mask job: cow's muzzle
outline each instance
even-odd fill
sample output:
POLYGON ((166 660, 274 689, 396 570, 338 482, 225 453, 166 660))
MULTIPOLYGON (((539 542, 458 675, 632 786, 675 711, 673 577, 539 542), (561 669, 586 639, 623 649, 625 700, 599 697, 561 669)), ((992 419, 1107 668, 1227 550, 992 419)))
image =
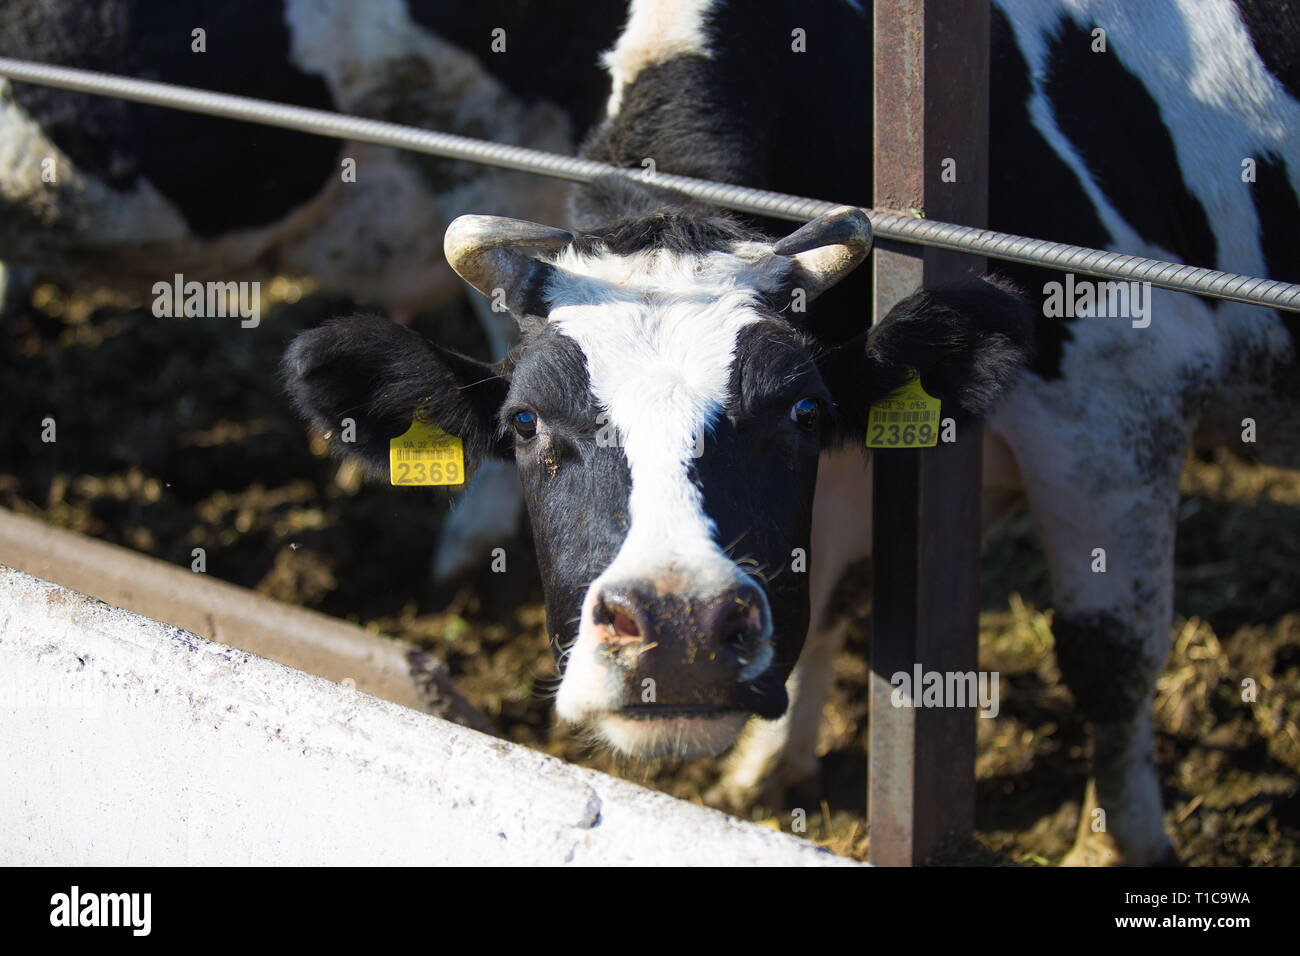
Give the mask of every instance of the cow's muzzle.
POLYGON ((662 579, 621 579, 597 584, 586 601, 583 620, 557 700, 559 715, 572 722, 589 722, 600 736, 623 752, 638 756, 715 754, 730 744, 750 714, 773 718, 783 714, 787 703, 784 685, 771 668, 774 654, 771 611, 762 589, 744 578, 703 596, 691 593, 676 576, 662 579))

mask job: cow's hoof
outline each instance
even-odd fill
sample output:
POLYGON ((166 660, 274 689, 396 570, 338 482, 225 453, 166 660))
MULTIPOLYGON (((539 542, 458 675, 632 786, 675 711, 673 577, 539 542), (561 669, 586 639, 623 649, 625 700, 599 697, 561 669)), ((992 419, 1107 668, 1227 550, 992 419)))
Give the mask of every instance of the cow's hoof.
POLYGON ((1079 838, 1061 862, 1060 866, 1106 866, 1110 867, 1133 866, 1179 867, 1183 865, 1171 845, 1166 845, 1153 852, 1141 854, 1126 853, 1107 834, 1090 834, 1086 837, 1079 838))
POLYGON ((1108 834, 1090 833, 1079 837, 1071 849, 1062 860, 1060 865, 1064 867, 1093 867, 1125 865, 1126 861, 1115 842, 1108 834))
POLYGON ((1094 830, 1094 821, 1106 819, 1098 813, 1095 781, 1090 780, 1085 794, 1084 810, 1081 814, 1074 845, 1061 862, 1061 866, 1163 866, 1180 865, 1177 856, 1158 822, 1147 835, 1147 840, 1135 840, 1133 833, 1121 844, 1112 832, 1094 830))

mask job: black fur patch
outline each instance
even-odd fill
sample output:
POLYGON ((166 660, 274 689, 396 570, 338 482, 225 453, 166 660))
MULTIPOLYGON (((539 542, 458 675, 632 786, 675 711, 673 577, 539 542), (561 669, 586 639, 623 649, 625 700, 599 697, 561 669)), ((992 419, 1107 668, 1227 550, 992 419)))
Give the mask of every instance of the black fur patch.
POLYGON ((461 49, 473 53, 486 70, 522 101, 531 104, 545 99, 569 112, 576 136, 581 136, 601 115, 609 93, 609 78, 599 64, 599 54, 613 46, 626 15, 626 3, 621 0, 498 0, 486 3, 462 0, 406 0, 412 20, 461 49), (492 51, 494 29, 505 30, 505 52, 492 51))
MULTIPOLYGON (((774 658, 768 681, 775 692, 795 665, 806 635, 810 610, 806 576, 790 570, 793 548, 810 549, 812 503, 820 451, 832 440, 831 398, 813 361, 813 344, 786 323, 774 320, 747 325, 737 336, 727 407, 703 442, 702 455, 694 461, 691 476, 701 490, 705 512, 715 522, 715 542, 737 560, 755 568, 755 577, 763 581, 773 619, 774 658), (803 398, 813 398, 826 406, 825 418, 806 427, 790 417, 793 404, 803 398)), ((783 696, 775 713, 759 711, 769 717, 779 716, 785 705, 783 696)))
POLYGON ((518 408, 529 407, 550 424, 563 424, 584 434, 589 431, 597 410, 590 389, 585 356, 580 346, 572 339, 548 325, 521 344, 507 361, 510 385, 506 399, 501 409, 501 427, 506 429, 511 414, 518 408))
POLYGON ((587 586, 612 562, 626 535, 630 522, 627 505, 632 480, 622 448, 600 429, 597 406, 590 388, 585 356, 575 341, 548 326, 525 341, 512 357, 510 389, 500 412, 502 430, 513 447, 529 515, 547 603, 548 632, 556 653, 575 639, 587 586), (508 429, 511 416, 521 408, 536 412, 541 422, 535 439, 516 441, 508 429))
POLYGON ((1128 721, 1137 713, 1150 708, 1159 662, 1153 662, 1144 650, 1142 637, 1124 620, 1112 612, 1058 613, 1052 624, 1057 662, 1081 712, 1090 721, 1101 724, 1128 721))
MULTIPOLYGON (((856 9, 845 2, 809 3, 804 0, 765 0, 761 3, 735 1, 714 3, 707 12, 710 41, 710 98, 719 97, 734 117, 735 128, 760 167, 749 184, 849 204, 870 206, 872 198, 872 4, 864 2, 856 9), (795 52, 792 32, 796 27, 804 31, 807 52, 795 52)), ((706 110, 713 102, 701 103, 699 93, 685 93, 680 104, 706 110)), ((774 235, 789 230, 789 223, 775 223, 774 235)))
MULTIPOLYGON (((696 210, 673 205, 666 206, 661 202, 650 206, 651 214, 619 219, 610 224, 584 231, 570 245, 579 252, 590 254, 603 250, 619 256, 630 255, 642 250, 657 249, 680 255, 725 251, 738 241, 766 241, 767 237, 724 212, 702 205, 696 210)), ((606 183, 610 192, 621 192, 624 199, 639 195, 638 183, 627 184, 624 188, 606 183)))
POLYGON ((658 171, 760 187, 767 185, 762 160, 767 150, 754 148, 763 129, 755 126, 755 118, 734 107, 732 83, 719 73, 717 65, 702 55, 690 54, 646 66, 624 90, 619 115, 600 124, 581 150, 585 157, 621 166, 640 169, 645 158, 654 159, 658 171), (737 144, 746 144, 749 148, 737 151, 737 144))
POLYGON ((573 438, 557 459, 545 445, 534 450, 520 449, 517 458, 545 595, 548 632, 556 653, 576 640, 582 605, 589 584, 610 565, 625 539, 630 523, 627 508, 632 479, 621 447, 597 444, 593 436, 573 438))
MULTIPOLYGON (((710 56, 684 55, 644 68, 624 90, 619 115, 598 125, 584 144, 583 155, 629 168, 640 168, 645 158, 655 159, 657 170, 866 206, 872 199, 872 141, 871 4, 862 13, 843 3, 809 4, 800 0, 765 0, 759 3, 717 2, 709 8, 706 26, 710 56), (805 32, 807 52, 796 52, 791 33, 797 27, 805 32)), ((845 341, 871 320, 870 270, 862 269, 832 289, 811 308, 805 319, 823 341, 845 341)), ((621 218, 649 216, 664 198, 641 192, 583 188, 574 191, 573 220, 580 228, 594 229, 621 218)), ((737 220, 774 239, 793 230, 790 223, 763 217, 736 216, 737 220)), ((692 209, 677 198, 672 205, 692 209)))
POLYGON ((1249 34, 1252 44, 1264 65, 1278 80, 1293 99, 1300 100, 1300 4, 1293 0, 1235 0, 1241 19, 1249 34))
POLYGON ((813 356, 818 349, 817 342, 779 319, 748 324, 738 332, 731 371, 729 415, 745 420, 776 405, 783 418, 788 418, 790 406, 801 397, 831 400, 822 382, 813 356))
MULTIPOLYGON (((991 12, 990 119, 989 169, 990 228, 1013 234, 1062 241, 1091 248, 1106 248, 1112 240, 1078 179, 1030 120, 1029 103, 1033 93, 1028 67, 1005 14, 995 5, 991 12)), ((1044 379, 1060 379, 1065 343, 1072 340, 1072 319, 1044 317, 1039 308, 1035 333, 1037 353, 1031 370, 1044 379)), ((1037 294, 1049 281, 1064 282, 1063 272, 1004 262, 990 262, 991 268, 1017 282, 1030 292, 1032 301, 1041 301, 1037 294)))
MULTIPOLYGON (((146 179, 177 206, 193 233, 204 237, 274 223, 318 194, 336 170, 340 144, 329 138, 19 83, 13 86, 13 98, 78 168, 125 192, 146 179)), ((155 4, 142 0, 44 0, 40 3, 0 3, 0 54, 326 109, 335 108, 325 82, 292 66, 282 3, 271 0, 178 0, 155 4), (207 53, 191 52, 191 29, 206 29, 207 53)))
POLYGON ((1187 189, 1176 151, 1157 104, 1138 78, 1124 67, 1111 40, 1105 53, 1092 53, 1090 31, 1064 19, 1049 51, 1044 91, 1050 100, 1060 128, 1083 159, 1099 185, 1119 213, 1145 240, 1170 251, 1185 263, 1214 269, 1217 261, 1217 242, 1202 204, 1187 189))
MULTIPOLYGON (((1300 202, 1290 184, 1287 166, 1284 160, 1274 155, 1266 155, 1257 160, 1255 182, 1252 187, 1252 196, 1260 225, 1260 243, 1270 278, 1293 283, 1300 282, 1300 202)), ((1288 310, 1278 310, 1278 315, 1289 331, 1296 352, 1300 354, 1300 315, 1288 310)))

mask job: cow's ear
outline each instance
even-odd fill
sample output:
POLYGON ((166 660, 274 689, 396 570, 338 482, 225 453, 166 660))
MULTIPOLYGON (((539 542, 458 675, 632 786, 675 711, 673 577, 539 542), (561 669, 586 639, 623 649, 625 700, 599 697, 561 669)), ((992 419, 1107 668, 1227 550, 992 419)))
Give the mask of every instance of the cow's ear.
POLYGON ((1034 319, 1027 299, 1017 288, 1001 279, 986 278, 968 280, 916 293, 896 305, 883 320, 853 340, 820 355, 817 365, 837 406, 837 438, 863 442, 870 406, 901 386, 915 368, 927 393, 942 401, 942 415, 961 421, 986 414, 1032 358, 1034 319))
POLYGON ((497 415, 509 385, 499 368, 438 347, 411 330, 377 316, 354 316, 335 320, 296 336, 280 364, 287 392, 301 415, 328 435, 334 453, 357 458, 374 478, 388 476, 390 440, 407 431, 416 415, 463 440, 467 468, 473 468, 486 456, 514 457, 498 432, 497 415))

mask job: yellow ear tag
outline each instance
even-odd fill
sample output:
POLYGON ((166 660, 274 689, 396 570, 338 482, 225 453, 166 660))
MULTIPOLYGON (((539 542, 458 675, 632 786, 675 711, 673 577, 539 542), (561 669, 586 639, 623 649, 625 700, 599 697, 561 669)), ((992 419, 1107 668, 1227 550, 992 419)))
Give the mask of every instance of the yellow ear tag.
POLYGON ((941 402, 924 391, 916 371, 912 369, 910 377, 900 388, 871 406, 869 412, 866 446, 872 448, 921 448, 934 447, 938 441, 941 402))
POLYGON ((463 444, 461 439, 417 419, 404 434, 390 440, 390 483, 395 486, 441 486, 462 484, 465 479, 463 444))

